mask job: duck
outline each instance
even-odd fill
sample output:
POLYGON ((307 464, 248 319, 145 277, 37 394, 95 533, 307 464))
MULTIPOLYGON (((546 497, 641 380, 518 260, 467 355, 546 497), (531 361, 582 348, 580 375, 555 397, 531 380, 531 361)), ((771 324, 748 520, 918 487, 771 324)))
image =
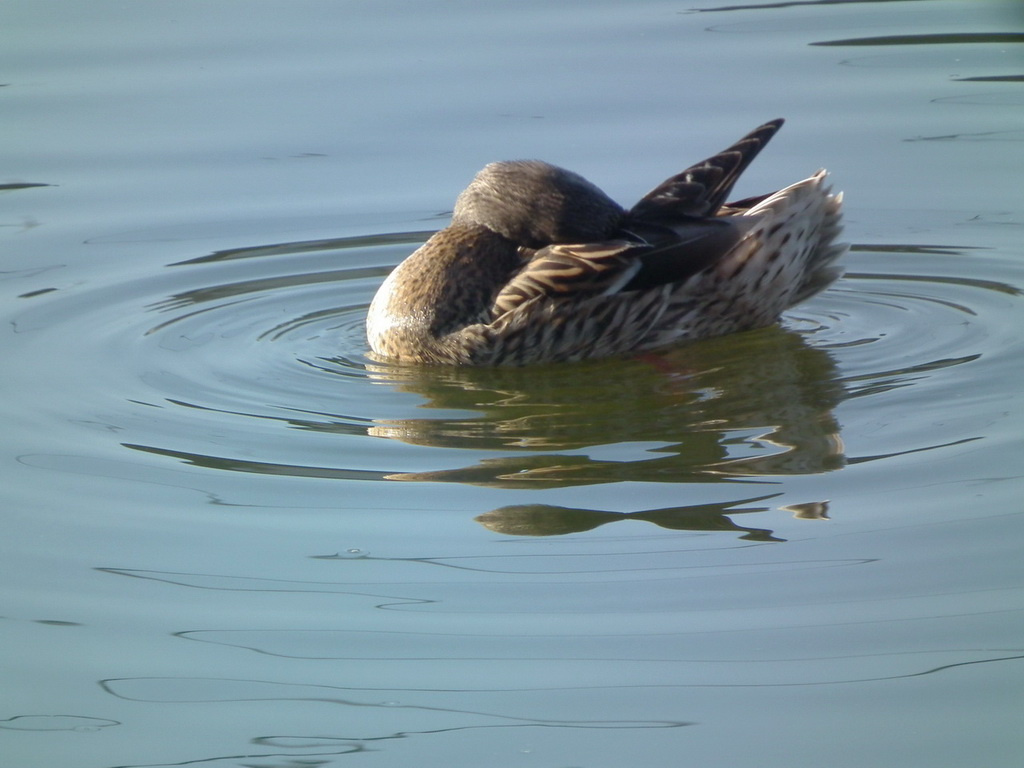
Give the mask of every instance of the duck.
POLYGON ((761 125, 724 150, 663 181, 627 211, 591 182, 566 169, 538 160, 501 161, 486 165, 456 199, 450 225, 434 234, 386 277, 369 306, 365 326, 372 357, 383 362, 462 366, 531 365, 630 355, 775 324, 785 310, 819 293, 841 276, 840 260, 848 246, 836 242, 841 230, 842 193, 832 193, 826 169, 770 194, 726 202, 738 178, 785 122, 780 118, 761 125))

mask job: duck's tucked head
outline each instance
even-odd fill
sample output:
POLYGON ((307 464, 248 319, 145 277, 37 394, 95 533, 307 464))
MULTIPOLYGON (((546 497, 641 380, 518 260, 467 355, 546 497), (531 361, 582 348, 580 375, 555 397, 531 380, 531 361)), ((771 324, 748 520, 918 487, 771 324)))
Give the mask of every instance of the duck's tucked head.
POLYGON ((581 243, 604 240, 614 231, 624 215, 623 209, 596 186, 577 174, 541 161, 526 160, 498 162, 487 165, 458 197, 453 214, 453 224, 481 225, 519 245, 538 248, 554 243, 581 243))

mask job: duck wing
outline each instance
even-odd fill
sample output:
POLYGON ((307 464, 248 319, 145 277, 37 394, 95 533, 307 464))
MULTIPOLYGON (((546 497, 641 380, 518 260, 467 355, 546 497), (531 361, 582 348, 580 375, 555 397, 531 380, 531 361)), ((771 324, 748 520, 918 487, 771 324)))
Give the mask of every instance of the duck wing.
POLYGON ((729 216, 706 219, 693 219, 673 226, 643 225, 634 227, 631 232, 651 245, 635 259, 639 264, 622 290, 645 290, 667 284, 684 282, 721 259, 735 248, 760 218, 755 216, 729 216))
POLYGON ((688 217, 709 217, 717 214, 741 174, 783 124, 784 120, 780 118, 763 124, 725 150, 701 162, 666 180, 646 195, 632 208, 627 217, 628 222, 667 223, 679 221, 688 217))
POLYGON ((584 298, 618 292, 639 272, 642 266, 639 256, 651 248, 645 243, 621 239, 589 244, 554 244, 536 251, 532 258, 519 270, 497 294, 492 305, 491 315, 492 321, 537 297, 556 299, 584 298))

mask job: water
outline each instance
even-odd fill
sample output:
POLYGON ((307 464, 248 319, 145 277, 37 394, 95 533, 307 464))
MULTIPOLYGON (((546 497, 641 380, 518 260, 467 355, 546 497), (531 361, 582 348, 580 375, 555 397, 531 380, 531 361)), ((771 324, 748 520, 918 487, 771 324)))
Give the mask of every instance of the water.
POLYGON ((1021 564, 1021 268, 1022 16, 1015 2, 687 3, 85 3, 38 0, 0 8, 2 382, 3 646, 0 753, 17 768, 208 765, 788 766, 1018 766, 1022 755, 1024 568, 1021 564), (367 304, 387 271, 443 224, 456 194, 480 166, 495 159, 536 156, 580 171, 627 205, 668 175, 776 115, 789 123, 745 176, 737 195, 773 190, 826 165, 847 196, 847 276, 772 328, 632 360, 502 371, 396 369, 368 360, 362 326, 367 304))

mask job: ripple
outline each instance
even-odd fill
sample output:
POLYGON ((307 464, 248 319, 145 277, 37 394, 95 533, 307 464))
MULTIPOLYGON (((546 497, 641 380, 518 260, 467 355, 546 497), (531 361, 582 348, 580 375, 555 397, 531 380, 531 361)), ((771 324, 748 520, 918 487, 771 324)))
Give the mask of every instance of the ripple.
MULTIPOLYGON (((928 246, 860 246, 850 257, 849 272, 834 288, 788 313, 781 327, 712 340, 639 358, 524 369, 458 369, 385 365, 368 359, 363 326, 368 301, 388 270, 430 233, 408 232, 236 248, 173 263, 162 270, 74 290, 35 291, 13 324, 20 335, 50 337, 52 353, 93 362, 74 407, 86 404, 130 448, 188 463, 234 471, 343 479, 426 480, 523 487, 545 487, 631 480, 690 482, 833 471, 847 462, 834 411, 842 401, 940 382, 954 390, 957 377, 940 378, 999 350, 989 315, 1020 293, 1013 284, 973 276, 1000 272, 978 268, 982 257, 970 250, 928 246), (423 471, 367 436, 457 451, 446 468, 423 471)), ((914 451, 950 442, 944 440, 913 446, 914 451)))
POLYGON ((56 731, 95 732, 102 728, 120 725, 118 721, 95 717, 76 715, 19 715, 0 721, 0 729, 31 731, 56 731))
POLYGON ((819 337, 821 349, 844 350, 842 359, 854 371, 843 380, 850 382, 876 382, 883 380, 909 385, 923 373, 978 360, 990 347, 991 329, 986 322, 1002 300, 1019 297, 1021 290, 1011 283, 960 274, 926 274, 894 270, 895 265, 915 266, 914 261, 926 261, 932 270, 942 262, 962 273, 969 250, 946 250, 932 247, 872 246, 858 249, 877 263, 888 257, 890 262, 883 271, 850 270, 841 282, 829 292, 827 307, 822 299, 806 306, 821 311, 818 315, 805 316, 803 306, 791 312, 791 320, 817 324, 808 331, 819 337))

